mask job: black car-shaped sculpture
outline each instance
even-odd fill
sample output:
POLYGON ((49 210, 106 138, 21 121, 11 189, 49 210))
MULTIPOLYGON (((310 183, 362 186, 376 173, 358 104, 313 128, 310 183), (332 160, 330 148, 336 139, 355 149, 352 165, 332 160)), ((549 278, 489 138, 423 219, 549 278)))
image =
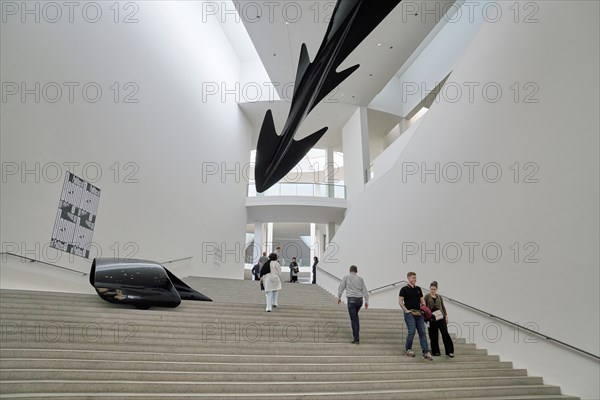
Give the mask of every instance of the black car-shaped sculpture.
POLYGON ((152 306, 167 307, 178 307, 182 300, 213 301, 210 298, 196 291, 183 282, 162 265, 152 261, 130 259, 124 260, 116 260, 112 258, 95 258, 92 264, 90 275, 90 282, 102 299, 112 303, 133 305, 141 309, 147 309, 152 306))

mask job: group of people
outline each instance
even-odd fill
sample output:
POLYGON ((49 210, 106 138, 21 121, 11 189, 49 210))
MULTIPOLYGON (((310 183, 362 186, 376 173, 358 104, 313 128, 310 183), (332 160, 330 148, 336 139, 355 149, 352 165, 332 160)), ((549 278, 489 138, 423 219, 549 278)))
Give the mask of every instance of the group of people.
MULTIPOLYGON (((253 266, 252 272, 254 279, 260 281, 261 289, 265 291, 266 301, 266 312, 272 312, 273 307, 278 307, 278 294, 282 287, 282 283, 280 278, 281 270, 280 257, 281 251, 281 247, 277 247, 276 250, 267 257, 267 253, 263 252, 256 265, 253 266)), ((296 257, 292 257, 290 265, 290 283, 298 283, 299 266, 296 261, 296 257)), ((316 284, 316 267, 318 263, 318 257, 314 257, 312 271, 312 284, 316 284)))
MULTIPOLYGON (((418 333, 422 355, 427 360, 433 360, 433 356, 440 356, 439 335, 441 333, 446 356, 454 358, 454 345, 447 329, 448 319, 448 314, 442 297, 437 293, 438 285, 437 281, 431 282, 429 293, 425 296, 420 287, 416 285, 417 276, 415 272, 408 272, 407 277, 407 285, 401 288, 399 295, 399 305, 403 311, 404 319, 407 329, 407 336, 405 344, 406 355, 410 357, 416 357, 412 349, 415 333, 418 333), (430 314, 428 331, 431 344, 431 352, 425 334, 425 319, 423 310, 427 310, 430 314)), ((359 312, 363 305, 368 310, 369 293, 362 277, 358 276, 358 268, 353 264, 349 270, 349 274, 343 277, 338 288, 337 304, 341 303, 342 294, 346 291, 347 306, 350 318, 354 344, 360 344, 360 333, 359 312)), ((267 252, 263 253, 253 271, 256 279, 260 280, 261 288, 265 291, 266 301, 266 311, 271 313, 273 308, 278 306, 278 294, 282 287, 282 283, 280 278, 281 270, 278 249, 267 257, 267 252)), ((297 283, 298 279, 298 265, 294 256, 290 265, 290 282, 297 283)), ((316 283, 315 275, 318 258, 314 256, 313 273, 313 279, 312 283, 316 283)))
MULTIPOLYGON (((408 272, 407 277, 407 285, 401 288, 399 295, 399 305, 403 311, 405 323, 408 331, 405 346, 406 355, 410 357, 416 357, 412 349, 415 332, 418 332, 422 355, 427 360, 433 360, 433 356, 440 356, 439 333, 441 333, 446 355, 450 358, 454 358, 454 345, 447 329, 448 319, 448 314, 441 296, 437 293, 438 287, 437 280, 430 283, 430 293, 424 296, 420 287, 416 285, 416 272, 408 272), (431 312, 428 331, 431 344, 431 352, 425 334, 425 318, 423 314, 425 307, 431 312)), ((352 344, 360 344, 360 337, 359 312, 364 302, 365 310, 368 310, 369 294, 363 279, 357 275, 358 268, 354 265, 350 267, 350 273, 343 278, 338 288, 338 296, 337 303, 340 304, 343 292, 346 292, 348 310, 350 317, 353 336, 352 344)))

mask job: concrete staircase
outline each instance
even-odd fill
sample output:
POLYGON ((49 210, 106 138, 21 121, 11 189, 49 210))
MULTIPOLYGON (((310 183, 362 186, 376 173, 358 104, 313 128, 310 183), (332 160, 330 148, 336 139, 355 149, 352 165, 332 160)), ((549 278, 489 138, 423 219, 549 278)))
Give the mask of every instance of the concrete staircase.
MULTIPOLYGON (((264 295, 257 282, 205 278, 187 278, 186 283, 214 299, 213 303, 185 301, 179 308, 139 310, 132 307, 112 305, 93 295, 31 291, 0 290, 0 399, 266 399, 361 399, 491 399, 502 400, 533 399, 576 399, 561 394, 559 387, 544 385, 541 377, 528 377, 525 370, 513 369, 512 364, 456 338, 456 358, 436 357, 432 363, 420 357, 410 358, 403 355, 402 343, 406 333, 399 311, 370 309, 361 311, 361 345, 351 345, 351 330, 345 305, 337 305, 333 296, 317 286, 285 283, 280 295, 279 306, 271 314, 264 311, 264 295)), ((415 339, 415 352, 419 355, 418 339, 415 339)))

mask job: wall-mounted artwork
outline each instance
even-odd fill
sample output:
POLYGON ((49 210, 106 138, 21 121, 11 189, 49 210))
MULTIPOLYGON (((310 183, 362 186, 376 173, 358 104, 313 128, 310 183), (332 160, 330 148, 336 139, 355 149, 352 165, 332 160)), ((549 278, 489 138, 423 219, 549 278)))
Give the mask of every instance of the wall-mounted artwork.
POLYGON ((261 193, 273 186, 298 164, 327 131, 327 126, 298 141, 294 140, 294 136, 303 120, 322 99, 359 68, 358 64, 339 72, 336 70, 350 54, 386 17, 402 0, 377 1, 373 0, 338 0, 335 7, 323 41, 313 61, 311 63, 306 45, 302 44, 290 111, 281 135, 277 134, 271 109, 267 111, 258 139, 255 170, 256 191, 261 193))
POLYGON ((92 239, 100 196, 100 189, 67 171, 60 199, 50 246, 59 250, 85 258, 89 258, 92 239))

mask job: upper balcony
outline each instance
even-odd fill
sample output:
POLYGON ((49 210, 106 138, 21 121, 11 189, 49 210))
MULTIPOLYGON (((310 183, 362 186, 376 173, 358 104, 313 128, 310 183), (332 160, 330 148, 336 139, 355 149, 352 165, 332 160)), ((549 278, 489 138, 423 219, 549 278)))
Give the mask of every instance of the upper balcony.
POLYGON ((296 182, 281 182, 262 193, 257 193, 253 182, 248 185, 248 195, 246 199, 246 205, 248 212, 248 223, 265 221, 278 222, 304 222, 309 221, 319 223, 325 223, 332 222, 341 223, 344 218, 346 207, 346 190, 344 185, 296 182))
POLYGON ((249 183, 247 197, 282 196, 297 196, 342 199, 346 199, 346 189, 344 185, 318 183, 296 182, 281 182, 276 184, 263 193, 257 193, 254 183, 249 183))

